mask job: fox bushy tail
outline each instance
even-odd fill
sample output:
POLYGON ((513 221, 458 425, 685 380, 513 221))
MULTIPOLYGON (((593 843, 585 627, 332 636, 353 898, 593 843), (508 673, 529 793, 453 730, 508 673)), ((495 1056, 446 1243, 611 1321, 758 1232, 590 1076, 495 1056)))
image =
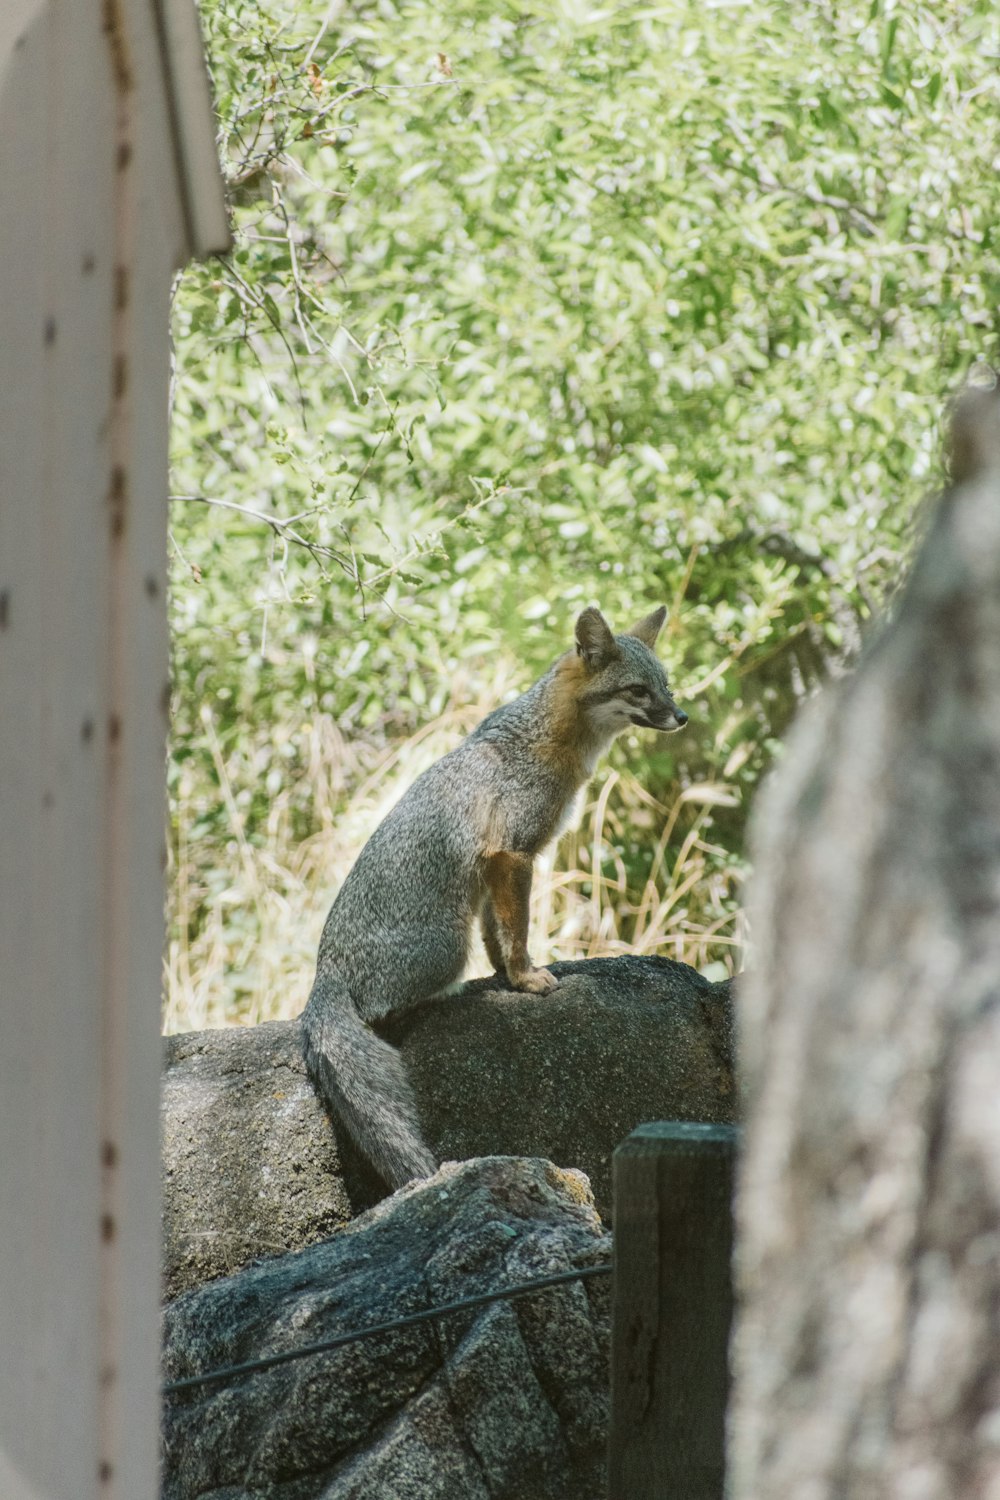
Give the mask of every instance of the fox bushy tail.
POLYGON ((357 1146, 393 1190, 415 1178, 430 1176, 438 1165, 421 1138, 413 1092, 399 1053, 361 1021, 349 992, 333 975, 327 974, 317 979, 301 1019, 306 1066, 316 1088, 357 1146))

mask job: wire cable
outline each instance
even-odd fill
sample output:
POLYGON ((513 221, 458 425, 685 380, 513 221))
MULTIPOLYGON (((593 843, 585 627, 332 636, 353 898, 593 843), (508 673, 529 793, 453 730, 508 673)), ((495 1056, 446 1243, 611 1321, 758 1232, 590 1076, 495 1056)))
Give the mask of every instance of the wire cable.
POLYGON ((509 1300, 562 1284, 611 1274, 611 1263, 557 1273, 485 1293, 478 1294, 318 1342, 239 1364, 212 1370, 166 1383, 162 1388, 165 1397, 208 1384, 219 1383, 305 1357, 334 1350, 369 1337, 422 1323, 465 1309, 479 1307, 501 1300, 509 1300))

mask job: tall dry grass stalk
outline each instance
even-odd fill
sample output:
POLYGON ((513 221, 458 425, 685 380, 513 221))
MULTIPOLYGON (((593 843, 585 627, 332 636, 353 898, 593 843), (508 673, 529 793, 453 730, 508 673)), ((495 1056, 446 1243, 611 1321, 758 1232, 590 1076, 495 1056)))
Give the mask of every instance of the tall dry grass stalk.
MULTIPOLYGON (((415 734, 394 744, 365 772, 358 751, 343 740, 329 716, 319 715, 308 725, 308 778, 315 832, 303 840, 294 837, 291 790, 275 795, 262 836, 247 838, 231 766, 224 756, 207 711, 203 718, 231 836, 224 851, 191 841, 181 783, 170 877, 164 1030, 173 1032, 293 1017, 309 997, 320 933, 328 906, 368 836, 415 777, 460 740, 505 693, 499 680, 489 703, 457 702, 415 734), (228 878, 219 880, 219 853, 226 857, 228 878)), ((627 772, 611 770, 590 785, 578 827, 564 836, 556 850, 537 862, 532 898, 531 950, 536 963, 624 953, 660 953, 721 976, 738 968, 745 937, 738 897, 741 873, 704 835, 712 806, 733 800, 727 786, 689 786, 664 808, 627 772), (631 889, 623 848, 638 835, 655 840, 649 876, 642 891, 631 889)), ((468 976, 491 972, 477 936, 468 976)))

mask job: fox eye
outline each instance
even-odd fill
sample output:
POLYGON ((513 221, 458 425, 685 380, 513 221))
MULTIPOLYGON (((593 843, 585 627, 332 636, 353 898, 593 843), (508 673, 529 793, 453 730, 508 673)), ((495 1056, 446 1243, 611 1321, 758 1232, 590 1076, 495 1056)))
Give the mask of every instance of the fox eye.
POLYGON ((622 689, 623 695, 634 698, 643 698, 648 697, 648 690, 643 684, 635 684, 626 686, 622 689))

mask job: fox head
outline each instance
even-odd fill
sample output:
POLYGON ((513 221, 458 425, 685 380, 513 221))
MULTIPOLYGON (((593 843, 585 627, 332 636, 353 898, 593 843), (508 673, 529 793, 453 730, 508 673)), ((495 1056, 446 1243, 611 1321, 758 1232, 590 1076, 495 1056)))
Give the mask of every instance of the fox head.
POLYGON ((689 718, 673 701, 665 671, 652 650, 667 613, 662 606, 620 635, 614 636, 598 608, 587 608, 577 618, 575 630, 576 652, 583 670, 577 701, 596 734, 612 738, 632 725, 664 732, 680 730, 689 718))

